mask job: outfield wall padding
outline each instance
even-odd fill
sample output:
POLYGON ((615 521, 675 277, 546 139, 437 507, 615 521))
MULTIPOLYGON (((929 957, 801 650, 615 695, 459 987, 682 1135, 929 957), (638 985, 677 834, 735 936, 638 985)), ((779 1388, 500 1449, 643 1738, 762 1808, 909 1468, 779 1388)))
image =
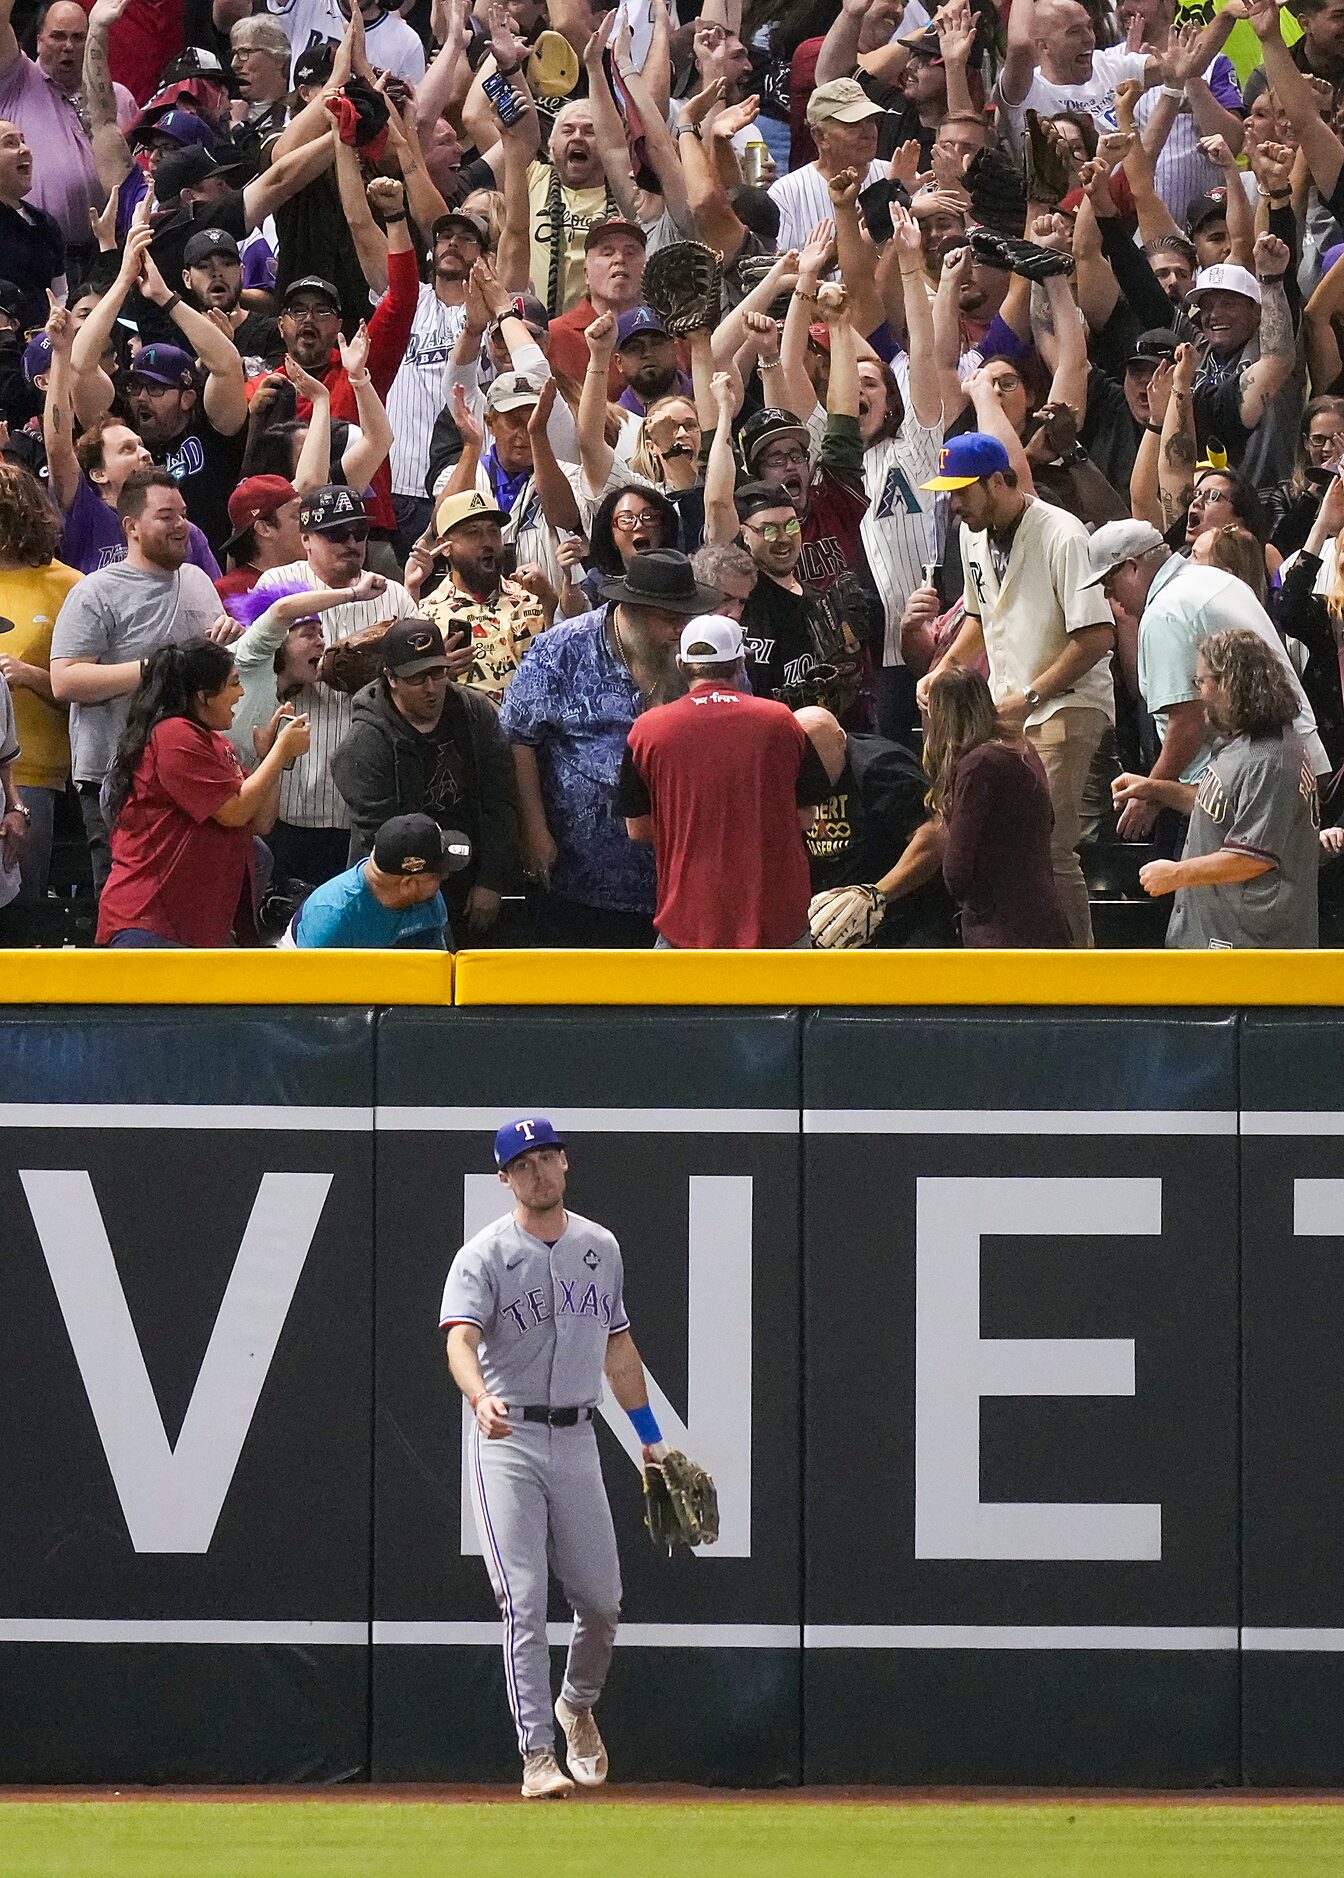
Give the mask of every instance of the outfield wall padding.
MULTIPOLYGON (((642 1534, 633 1438, 619 1410, 598 1429, 625 1577, 624 1626, 602 1712, 617 1778, 750 1786, 821 1782, 1146 1786, 1337 1784, 1343 1776, 1344 1595, 1339 1588, 1344 1196, 1344 1019, 1320 1012, 1071 1008, 126 1007, 0 1011, 0 1379, 6 1426, 0 1572, 0 1782, 506 1781, 517 1773, 493 1604, 461 1493, 462 1415, 436 1325, 444 1274, 460 1240, 508 1207, 489 1158, 492 1129, 510 1113, 551 1113, 570 1147, 572 1205, 613 1228, 625 1248, 627 1304, 665 1422, 720 1478, 726 1527, 717 1552, 658 1559, 642 1534)), ((552 1607, 557 1675, 566 1612, 552 1607)))

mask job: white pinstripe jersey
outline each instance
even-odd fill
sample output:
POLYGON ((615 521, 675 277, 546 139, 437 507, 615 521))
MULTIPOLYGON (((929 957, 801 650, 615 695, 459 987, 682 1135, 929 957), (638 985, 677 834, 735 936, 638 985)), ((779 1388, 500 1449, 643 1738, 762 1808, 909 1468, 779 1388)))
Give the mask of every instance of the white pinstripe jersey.
POLYGON ((446 382, 452 346, 465 325, 466 306, 450 307, 440 301, 432 285, 421 285, 407 350, 388 393, 387 410, 393 433, 390 463, 393 493, 424 498, 431 435, 448 396, 446 382))
POLYGON ((869 506, 860 523, 860 537, 875 586, 883 602, 885 617, 884 666, 901 665, 900 621, 910 593, 921 584, 924 565, 935 558, 935 495, 919 486, 936 474, 943 437, 942 427, 926 429, 908 412, 896 437, 882 440, 864 450, 863 471, 869 506))
MULTIPOLYGON (((303 687, 294 699, 296 713, 309 716, 310 748, 282 778, 279 819, 294 826, 317 828, 348 828, 349 812, 330 774, 330 757, 351 726, 351 698, 321 684, 303 687)), ((417 608, 408 591, 397 582, 388 581, 385 592, 376 599, 334 606, 320 616, 326 644, 333 645, 380 621, 416 616, 417 608)), ((304 585, 314 589, 326 584, 318 580, 305 559, 266 572, 257 583, 258 593, 304 585)))
MULTIPOLYGON (((834 208, 825 179, 814 162, 801 169, 788 172, 771 185, 768 193, 777 205, 781 217, 777 246, 779 253, 803 247, 812 228, 820 221, 834 218, 834 208)), ((886 178, 887 164, 874 160, 863 181, 865 187, 886 178)))

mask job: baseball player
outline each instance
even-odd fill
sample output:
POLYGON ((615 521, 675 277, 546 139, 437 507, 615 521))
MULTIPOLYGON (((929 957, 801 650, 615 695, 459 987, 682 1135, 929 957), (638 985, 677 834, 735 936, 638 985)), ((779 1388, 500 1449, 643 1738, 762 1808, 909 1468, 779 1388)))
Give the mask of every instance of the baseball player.
POLYGON ((602 1480, 593 1420, 605 1377, 642 1441, 646 1460, 662 1461, 667 1451, 649 1403, 644 1370, 625 1315, 621 1250, 611 1232, 564 1207, 568 1158, 551 1122, 537 1115, 500 1128, 493 1148, 500 1178, 516 1204, 459 1250, 447 1276, 441 1313, 451 1375, 474 1412, 469 1464, 475 1517, 491 1582, 503 1618, 505 1681, 523 1761, 523 1798, 562 1798, 577 1784, 595 1788, 607 1779, 608 1757, 592 1712, 605 1682, 619 1618, 621 1587, 615 1536, 602 1480), (568 1777, 556 1762, 546 1628, 548 1557, 575 1613, 562 1690, 553 1712, 565 1735, 568 1777))

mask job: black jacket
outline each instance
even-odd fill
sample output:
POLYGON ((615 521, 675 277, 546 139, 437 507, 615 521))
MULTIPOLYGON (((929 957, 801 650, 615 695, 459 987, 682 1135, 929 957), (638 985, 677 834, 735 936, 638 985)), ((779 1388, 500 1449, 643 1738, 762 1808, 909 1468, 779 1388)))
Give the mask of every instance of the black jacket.
POLYGON ((448 733, 461 751, 466 771, 464 812, 453 822, 472 838, 474 853, 471 867, 450 881, 455 901, 477 883, 501 893, 518 892, 521 880, 514 767, 510 747, 500 728, 497 709, 483 694, 467 686, 449 684, 437 732, 424 734, 414 730, 395 708, 381 676, 353 698, 353 725, 331 758, 332 775, 352 815, 352 860, 370 852, 379 826, 394 816, 423 811, 440 732, 448 733))

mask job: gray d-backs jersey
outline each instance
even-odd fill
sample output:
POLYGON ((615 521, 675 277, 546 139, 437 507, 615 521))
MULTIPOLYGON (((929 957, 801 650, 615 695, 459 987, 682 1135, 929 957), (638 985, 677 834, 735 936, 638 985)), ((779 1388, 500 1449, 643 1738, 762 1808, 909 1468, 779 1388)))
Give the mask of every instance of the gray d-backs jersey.
POLYGON ((483 1332, 478 1354, 487 1389, 511 1406, 591 1407, 600 1400, 608 1336, 630 1328, 623 1308, 623 1266, 618 1242, 606 1228, 570 1211, 565 1232, 553 1247, 525 1232, 508 1213, 470 1239, 455 1256, 444 1289, 439 1325, 444 1331, 459 1323, 474 1324, 483 1332))

